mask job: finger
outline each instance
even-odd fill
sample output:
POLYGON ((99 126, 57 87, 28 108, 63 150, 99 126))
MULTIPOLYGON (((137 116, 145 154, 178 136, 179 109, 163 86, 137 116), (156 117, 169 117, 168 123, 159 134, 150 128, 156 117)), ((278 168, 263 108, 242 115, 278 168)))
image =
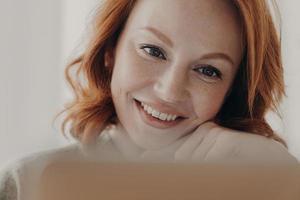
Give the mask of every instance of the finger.
POLYGON ((201 141, 195 150, 193 151, 192 156, 192 161, 201 161, 201 162, 205 161, 209 152, 213 149, 219 135, 220 135, 220 131, 212 130, 210 131, 209 131, 201 141))
POLYGON ((142 159, 145 160, 150 160, 167 161, 174 161, 174 154, 179 147, 181 146, 185 139, 186 138, 182 138, 162 148, 154 150, 146 150, 142 155, 142 159))
MULTIPOLYGON (((227 141, 231 139, 226 133, 220 132, 216 139, 214 143, 206 154, 203 159, 205 162, 223 164, 227 163, 231 163, 235 161, 238 157, 239 153, 238 143, 236 145, 234 140, 230 141, 227 141)), ((196 160, 200 158, 195 158, 196 160)))
POLYGON ((195 150, 206 136, 210 131, 212 128, 216 126, 216 124, 212 122, 206 122, 202 124, 195 130, 195 131, 187 136, 186 135, 187 139, 184 142, 178 149, 175 153, 175 160, 178 161, 185 161, 191 159, 192 155, 195 150))

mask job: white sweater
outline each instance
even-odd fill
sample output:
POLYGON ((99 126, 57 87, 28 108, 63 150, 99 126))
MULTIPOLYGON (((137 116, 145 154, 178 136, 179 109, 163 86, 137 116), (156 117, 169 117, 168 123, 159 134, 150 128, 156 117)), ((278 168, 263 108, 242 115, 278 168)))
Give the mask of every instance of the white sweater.
POLYGON ((104 134, 101 134, 95 145, 91 146, 92 145, 87 146, 79 143, 72 144, 64 147, 38 152, 12 162, 7 163, 5 166, 1 166, 0 171, 0 200, 23 200, 32 199, 30 195, 35 188, 40 176, 45 168, 48 164, 54 161, 79 160, 89 160, 98 161, 107 160, 122 159, 121 154, 114 148, 111 139, 104 134))

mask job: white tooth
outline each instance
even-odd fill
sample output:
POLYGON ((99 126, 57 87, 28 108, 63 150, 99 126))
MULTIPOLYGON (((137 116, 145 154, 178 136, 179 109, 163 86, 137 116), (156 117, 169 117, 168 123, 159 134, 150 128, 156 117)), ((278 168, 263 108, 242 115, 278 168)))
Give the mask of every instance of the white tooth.
POLYGON ((146 112, 149 106, 145 105, 144 106, 144 109, 146 112))
POLYGON ((177 116, 175 115, 173 115, 171 119, 174 120, 175 120, 177 116))
POLYGON ((154 110, 153 112, 152 110, 152 116, 153 116, 157 118, 158 118, 160 113, 158 111, 154 110))
POLYGON ((144 110, 149 114, 153 116, 154 117, 159 118, 161 120, 166 120, 168 121, 175 120, 177 116, 176 115, 172 115, 164 113, 160 113, 160 112, 155 110, 151 107, 147 105, 142 102, 141 103, 142 105, 144 110))
POLYGON ((153 110, 150 106, 148 106, 147 111, 148 114, 151 114, 153 110))
POLYGON ((163 113, 162 112, 159 116, 159 119, 162 120, 166 120, 167 114, 163 113))
POLYGON ((171 121, 172 117, 172 115, 168 115, 167 118, 168 121, 171 121))

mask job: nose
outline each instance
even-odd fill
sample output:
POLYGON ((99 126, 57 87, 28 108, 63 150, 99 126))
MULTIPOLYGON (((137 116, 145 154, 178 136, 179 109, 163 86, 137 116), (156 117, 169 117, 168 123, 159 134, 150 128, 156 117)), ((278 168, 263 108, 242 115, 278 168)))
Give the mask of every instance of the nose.
POLYGON ((188 85, 186 73, 183 69, 181 69, 177 66, 173 66, 164 71, 165 72, 160 75, 159 74, 154 85, 154 91, 159 98, 167 102, 174 104, 182 102, 188 99, 188 95, 187 87, 188 85))

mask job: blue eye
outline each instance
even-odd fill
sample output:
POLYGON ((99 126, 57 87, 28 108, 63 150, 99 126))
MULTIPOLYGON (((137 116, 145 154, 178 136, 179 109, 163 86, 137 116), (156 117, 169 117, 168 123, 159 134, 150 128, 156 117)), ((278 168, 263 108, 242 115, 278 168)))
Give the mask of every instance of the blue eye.
POLYGON ((200 73, 200 75, 203 75, 208 78, 219 79, 223 78, 222 77, 222 74, 218 69, 214 67, 209 65, 206 65, 195 69, 196 71, 200 73))
POLYGON ((153 57, 155 57, 161 59, 166 60, 166 57, 164 55, 163 50, 162 50, 158 47, 151 45, 144 45, 139 49, 142 49, 148 54, 153 57))

